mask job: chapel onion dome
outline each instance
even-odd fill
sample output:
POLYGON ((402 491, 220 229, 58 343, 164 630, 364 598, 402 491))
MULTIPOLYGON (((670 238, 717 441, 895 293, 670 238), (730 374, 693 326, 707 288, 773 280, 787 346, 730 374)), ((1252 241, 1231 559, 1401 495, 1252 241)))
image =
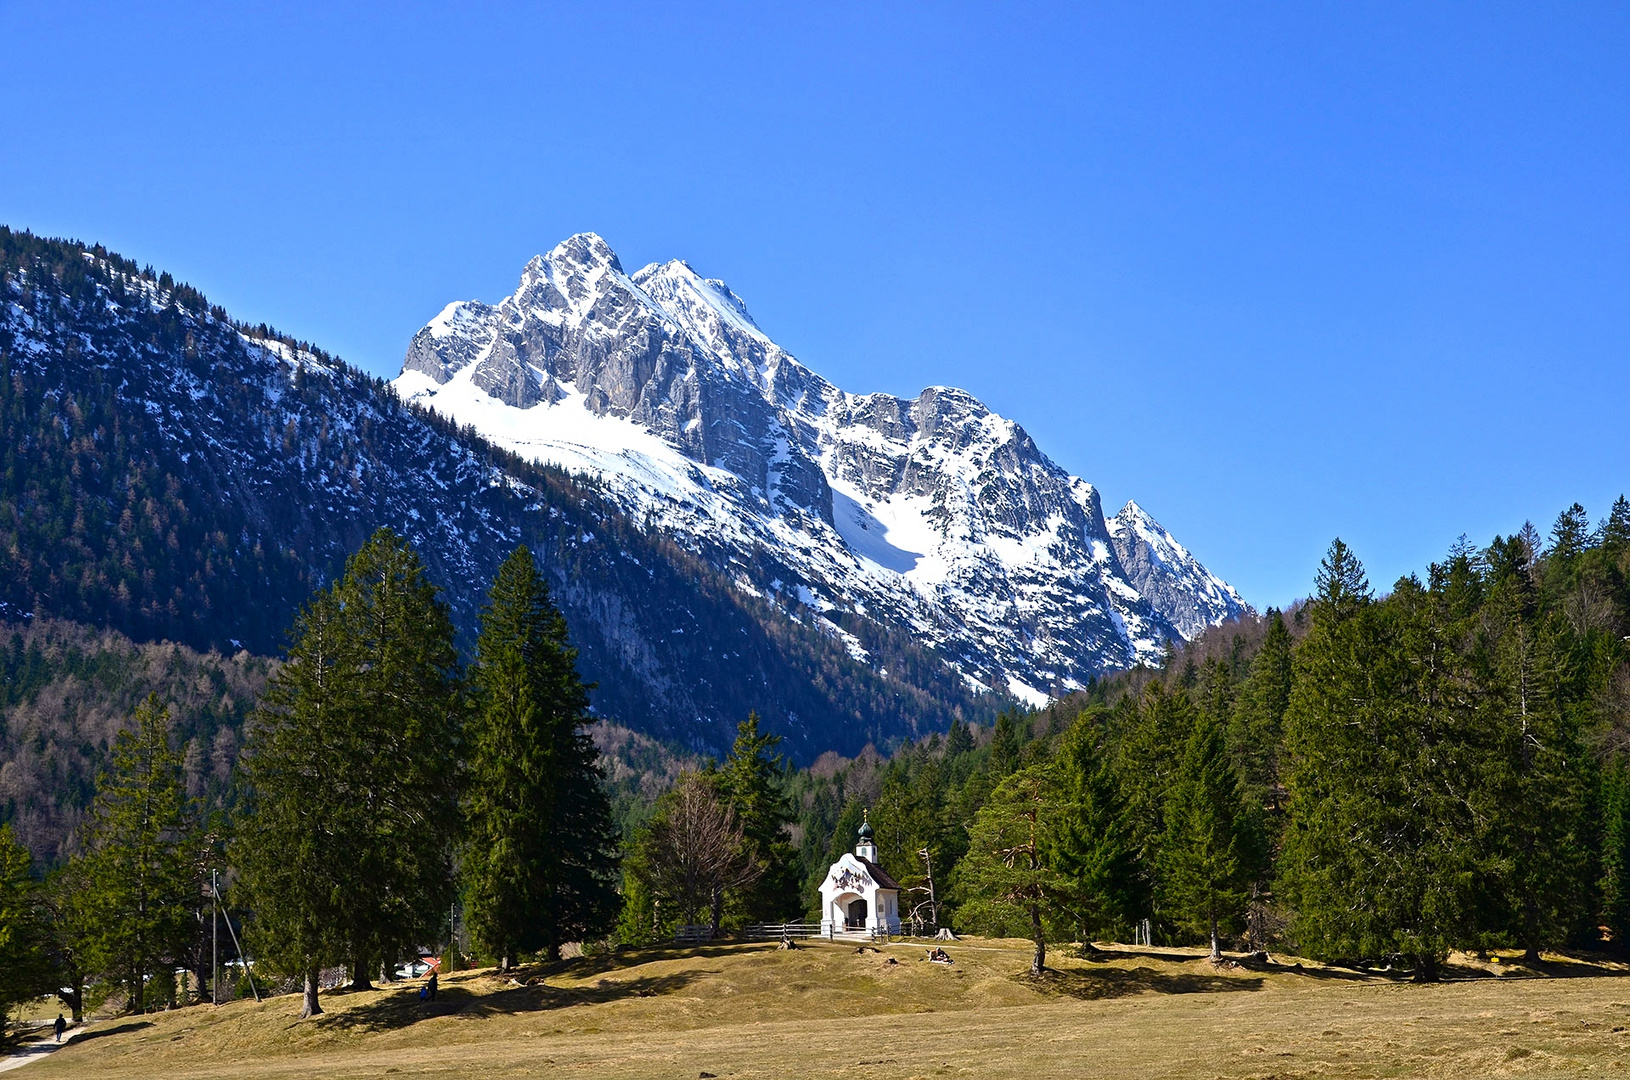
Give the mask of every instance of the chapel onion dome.
POLYGON ((873 840, 873 830, 869 822, 869 811, 863 811, 863 822, 858 832, 859 838, 862 842, 868 843, 873 840))

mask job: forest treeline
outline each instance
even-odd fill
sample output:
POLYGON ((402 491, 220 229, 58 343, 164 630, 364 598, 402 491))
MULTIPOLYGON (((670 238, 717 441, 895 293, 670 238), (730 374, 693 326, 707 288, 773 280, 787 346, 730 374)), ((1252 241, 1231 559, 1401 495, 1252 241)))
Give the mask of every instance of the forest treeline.
MULTIPOLYGON (((1630 800, 1630 504, 1621 497, 1597 526, 1576 504, 1542 537, 1531 527, 1480 548, 1461 540, 1438 562, 1380 592, 1340 539, 1327 551, 1308 601, 1215 627, 1155 667, 1113 674, 1036 713, 1005 713, 981 728, 953 719, 945 733, 846 760, 831 753, 795 770, 750 714, 723 761, 683 756, 625 732, 601 740, 619 753, 607 770, 565 626, 530 552, 518 547, 492 581, 473 657, 461 662, 447 610, 409 544, 382 529, 300 611, 285 661, 266 670, 227 780, 199 780, 200 695, 171 703, 152 693, 113 739, 66 858, 45 866, 0 825, 0 996, 7 1004, 59 986, 76 1013, 101 999, 138 1011, 218 994, 206 965, 213 871, 224 867, 224 905, 262 979, 304 992, 307 1014, 320 1011, 321 972, 341 966, 360 988, 426 947, 508 968, 575 943, 598 949, 657 943, 683 924, 722 934, 748 923, 814 917, 818 883, 869 814, 882 866, 902 884, 901 911, 910 930, 941 928, 1032 938, 1038 974, 1050 943, 1132 939, 1280 949, 1335 962, 1402 967, 1430 980, 1453 949, 1619 948, 1630 930, 1630 800)), ((44 650, 17 637, 4 658, 10 695, 45 679, 44 650)))
POLYGON ((806 866, 819 875, 870 806, 883 866, 910 890, 901 908, 925 910, 931 869, 939 918, 964 928, 1034 937, 1040 962, 1045 940, 1131 939, 1145 922, 1154 940, 1282 948, 1320 959, 1405 966, 1430 979, 1450 950, 1516 945, 1533 959, 1546 947, 1619 945, 1630 931, 1630 692, 1624 635, 1630 628, 1630 504, 1621 497, 1596 527, 1577 503, 1559 516, 1547 538, 1531 527, 1478 548, 1462 540, 1441 561, 1379 593, 1341 540, 1331 545, 1307 602, 1214 628, 1154 669, 1118 673, 1029 717, 1003 716, 975 741, 961 725, 884 758, 821 762, 789 779, 801 816, 806 866))

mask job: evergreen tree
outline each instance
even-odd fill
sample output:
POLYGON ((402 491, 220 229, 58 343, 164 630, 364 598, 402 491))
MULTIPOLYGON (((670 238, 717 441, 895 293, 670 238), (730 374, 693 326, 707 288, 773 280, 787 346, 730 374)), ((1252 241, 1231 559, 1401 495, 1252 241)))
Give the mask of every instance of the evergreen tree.
POLYGON ((1556 649, 1550 633, 1531 629, 1509 605, 1493 605, 1499 609, 1484 620, 1486 625, 1505 622, 1493 647, 1493 691, 1487 698, 1503 753, 1499 827, 1505 833, 1508 851, 1508 895, 1512 926, 1529 962, 1538 962, 1541 949, 1561 944, 1575 927, 1581 909, 1587 871, 1586 819, 1588 780, 1585 753, 1574 716, 1562 700, 1556 649))
POLYGON ((1187 741, 1179 773, 1167 796, 1166 833, 1161 849, 1161 889, 1166 908, 1186 930, 1209 935, 1212 960, 1221 960, 1220 932, 1242 922, 1249 884, 1258 876, 1257 831, 1242 793, 1240 779, 1228 753, 1219 721, 1202 713, 1187 741))
POLYGON ((6 1023, 13 1008, 37 996, 47 984, 48 975, 44 945, 44 931, 37 902, 37 885, 30 875, 31 855, 16 839, 9 824, 0 825, 0 1040, 7 1036, 6 1023))
POLYGON ((555 608, 529 549, 519 546, 499 568, 483 618, 472 679, 475 693, 465 809, 469 835, 462 866, 468 889, 468 920, 479 944, 498 959, 500 971, 514 967, 520 952, 546 950, 554 954, 570 935, 591 936, 603 932, 615 902, 616 855, 609 842, 609 805, 575 789, 600 790, 592 743, 585 752, 576 742, 588 705, 588 692, 577 676, 563 616, 555 608), (585 881, 568 881, 574 875, 588 875, 585 881))
POLYGON ((1582 506, 1576 502, 1559 514, 1552 530, 1552 543, 1546 554, 1548 560, 1559 567, 1569 567, 1591 542, 1589 518, 1582 506))
POLYGON ((783 788, 786 765, 784 758, 772 753, 781 740, 780 736, 760 731, 758 714, 752 712, 740 725, 730 754, 714 776, 714 782, 725 803, 735 812, 743 833, 743 858, 761 867, 761 873, 751 887, 738 892, 730 906, 743 923, 783 921, 802 907, 799 900, 800 876, 796 852, 787 838, 794 818, 783 788))
POLYGON ((1603 772, 1601 784, 1601 858, 1598 890, 1600 897, 1600 921, 1610 932, 1613 940, 1621 949, 1630 939, 1630 770, 1623 761, 1615 761, 1603 772))
POLYGON ((196 824, 184 793, 182 753, 171 744, 170 715, 156 695, 150 695, 132 717, 132 729, 120 730, 113 745, 111 769, 99 779, 97 798, 84 830, 85 862, 84 880, 91 962, 126 992, 128 1009, 135 1014, 175 999, 174 980, 170 973, 185 955, 195 927, 196 882, 189 858, 196 843, 196 824))
POLYGON ((1019 756, 1019 741, 1013 718, 1008 712, 1004 711, 998 715, 993 728, 990 744, 989 772, 994 779, 999 780, 1017 768, 1019 756))
POLYGON ((457 755, 463 706, 452 622, 414 549, 390 529, 380 529, 352 556, 335 588, 352 661, 344 676, 345 691, 356 704, 350 761, 357 772, 353 796, 361 800, 359 821, 366 838, 356 853, 363 888, 350 892, 342 921, 354 988, 367 988, 380 956, 433 935, 455 893, 451 854, 459 831, 457 755))
POLYGON ((1601 545, 1612 554, 1616 554, 1630 547, 1630 501, 1621 494, 1614 502, 1608 516, 1601 529, 1601 545))
POLYGON ((1110 758, 1098 747, 1098 731, 1089 713, 1083 712, 1065 734, 1058 749, 1053 779, 1060 808, 1055 827, 1048 836, 1047 860, 1069 884, 1067 902, 1083 943, 1090 944, 1094 937, 1125 930, 1148 908, 1145 878, 1139 873, 1137 845, 1110 758))
POLYGON ((1288 708, 1292 687, 1293 641, 1281 612, 1270 608, 1267 614, 1267 629, 1236 703, 1232 718, 1231 743, 1237 764, 1248 788, 1257 802, 1278 808, 1281 795, 1281 766, 1284 716, 1288 708))
POLYGON ((1401 580, 1386 604, 1372 604, 1348 585, 1360 572, 1354 559, 1345 573, 1323 573, 1311 631, 1299 650, 1291 707, 1286 719, 1290 810, 1281 873, 1297 912, 1296 932, 1301 946, 1315 957, 1411 956, 1418 978, 1433 980, 1447 950, 1474 941, 1482 918, 1484 882, 1495 879, 1487 825, 1499 817, 1491 768, 1492 741, 1478 715, 1464 665, 1452 647, 1440 580, 1430 592, 1412 578, 1401 580))
POLYGON ((401 944, 434 938, 452 894, 451 851, 458 823, 455 762, 460 704, 451 622, 412 549, 383 528, 348 561, 342 580, 315 595, 296 621, 286 662, 270 684, 242 760, 250 804, 233 849, 255 918, 255 939, 262 955, 305 981, 304 1017, 321 1012, 317 983, 319 968, 341 957, 351 962, 354 985, 367 985, 373 962, 401 944))
POLYGON ((967 724, 959 718, 952 720, 946 740, 946 757, 954 757, 971 752, 975 745, 967 724))
POLYGON ((1130 725, 1122 731, 1116 768, 1127 803, 1128 814, 1138 851, 1138 863, 1146 878, 1143 894, 1158 900, 1154 877, 1160 863, 1159 850, 1166 831, 1165 817, 1169 791, 1181 765, 1181 755, 1195 723, 1195 712, 1185 691, 1168 692, 1159 681, 1150 681, 1134 704, 1128 699, 1125 721, 1130 725))
POLYGON ((1051 865, 1047 856, 1052 844, 1049 835, 1058 825, 1059 808, 1047 767, 1036 764, 1010 776, 999 785, 968 827, 970 838, 968 854, 958 866, 958 890, 963 898, 962 910, 968 919, 998 931, 1021 928, 1034 944, 1030 975, 1039 977, 1045 972, 1046 944, 1050 928, 1071 920, 1072 882, 1051 865))

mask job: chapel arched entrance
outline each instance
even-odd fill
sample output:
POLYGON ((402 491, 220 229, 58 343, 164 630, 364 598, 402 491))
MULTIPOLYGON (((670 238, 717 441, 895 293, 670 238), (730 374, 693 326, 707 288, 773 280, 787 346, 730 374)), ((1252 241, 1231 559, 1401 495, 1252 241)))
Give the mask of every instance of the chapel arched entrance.
POLYGON ((863 898, 857 898, 849 903, 846 910, 846 929, 853 930, 865 929, 868 915, 868 908, 867 901, 863 898))

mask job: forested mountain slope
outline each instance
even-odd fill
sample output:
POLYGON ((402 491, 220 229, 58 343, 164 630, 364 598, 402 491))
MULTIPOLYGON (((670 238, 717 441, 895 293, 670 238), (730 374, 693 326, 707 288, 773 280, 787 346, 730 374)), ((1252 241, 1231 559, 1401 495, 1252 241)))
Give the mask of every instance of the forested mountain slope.
POLYGON ((137 641, 173 640, 202 651, 275 655, 296 609, 376 527, 391 526, 417 546, 469 641, 491 572, 518 541, 537 553, 567 619, 599 714, 692 747, 721 749, 747 711, 757 709, 797 757, 894 740, 1000 707, 1001 696, 978 692, 902 631, 833 612, 826 616, 739 588, 736 581, 764 579, 763 568, 741 564, 717 568, 630 521, 590 484, 522 461, 427 411, 404 406, 390 387, 309 346, 235 322, 192 289, 100 249, 0 229, 0 615, 66 618, 127 633, 137 641), (857 643, 870 662, 852 658, 857 643))

